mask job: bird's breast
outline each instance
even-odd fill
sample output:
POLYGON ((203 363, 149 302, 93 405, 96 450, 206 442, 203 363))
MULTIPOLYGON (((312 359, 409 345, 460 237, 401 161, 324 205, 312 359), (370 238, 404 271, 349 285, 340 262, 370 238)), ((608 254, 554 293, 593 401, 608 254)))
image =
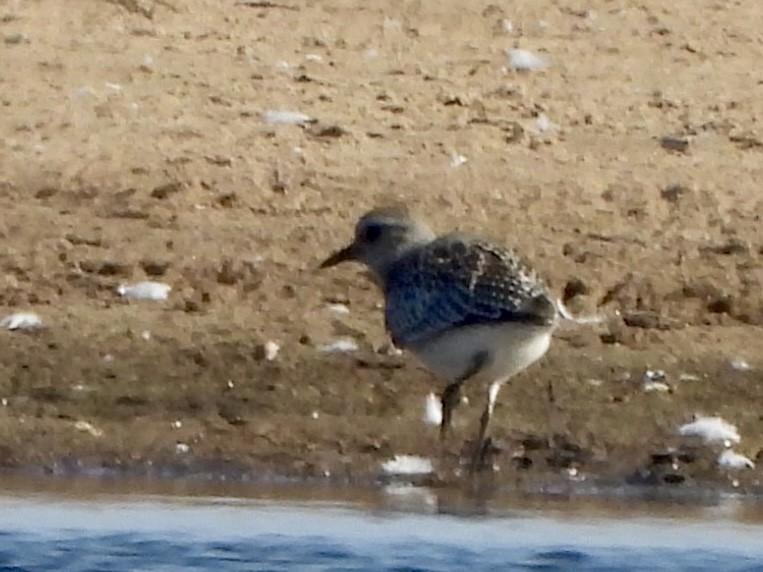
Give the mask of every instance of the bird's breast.
POLYGON ((479 377, 489 381, 504 381, 526 368, 545 354, 549 348, 553 328, 521 323, 502 323, 496 324, 467 326, 446 331, 433 338, 412 344, 409 348, 433 374, 450 383, 462 379, 466 373, 473 373, 473 377, 479 377), (472 372, 476 363, 480 364, 478 371, 472 372))

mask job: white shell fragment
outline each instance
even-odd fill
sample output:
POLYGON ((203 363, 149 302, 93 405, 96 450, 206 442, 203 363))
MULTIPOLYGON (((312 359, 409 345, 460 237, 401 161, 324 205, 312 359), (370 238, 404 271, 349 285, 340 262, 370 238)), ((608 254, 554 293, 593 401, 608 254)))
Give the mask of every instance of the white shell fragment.
POLYGON ((649 381, 643 384, 643 390, 648 393, 656 392, 663 393, 670 392, 671 388, 668 384, 658 381, 649 381))
POLYGON ((741 438, 736 427, 719 417, 698 417, 692 422, 684 425, 679 428, 679 434, 683 436, 693 436, 702 438, 706 443, 723 442, 724 444, 739 443, 741 438))
POLYGON ((267 341, 263 346, 263 353, 264 357, 267 361, 271 361, 275 360, 280 350, 280 346, 276 343, 272 341, 267 341))
POLYGON ((101 437, 104 431, 94 426, 90 422, 80 420, 74 424, 74 428, 79 431, 88 433, 94 437, 101 437))
POLYGON ((105 82, 105 87, 110 91, 114 93, 121 93, 123 90, 123 86, 119 84, 111 82, 105 82))
POLYGON ((386 342, 377 348, 376 351, 379 354, 390 356, 399 356, 403 354, 403 350, 397 347, 391 342, 386 342))
POLYGON ((426 458, 410 455, 395 455, 392 459, 385 461, 382 465, 382 469, 386 474, 393 475, 419 475, 432 473, 434 470, 431 460, 426 458))
POLYGON ((172 288, 169 284, 152 281, 145 281, 132 284, 124 284, 117 287, 117 293, 122 296, 128 298, 150 300, 159 301, 167 299, 172 288))
POLYGON ((752 367, 746 360, 739 358, 731 360, 730 364, 732 368, 737 371, 748 371, 752 369, 752 367))
POLYGON ((716 461, 717 465, 722 468, 735 469, 755 468, 755 463, 747 457, 741 454, 735 452, 730 449, 725 449, 719 456, 716 461))
POLYGON ((559 315, 562 319, 581 325, 596 324, 604 322, 605 317, 600 315, 582 316, 576 317, 566 308, 561 299, 557 299, 556 304, 559 315))
POLYGON ((255 348, 254 353, 255 358, 259 360, 274 361, 277 357, 281 348, 276 342, 270 340, 262 344, 258 344, 255 348))
POLYGON ((184 454, 189 452, 190 448, 188 444, 184 443, 177 443, 175 447, 175 450, 177 454, 184 454))
POLYGON ((653 370, 647 369, 643 376, 643 390, 648 393, 653 392, 671 392, 671 387, 664 381, 667 377, 666 373, 662 370, 653 370))
POLYGON ((263 118, 267 124, 279 124, 283 125, 288 124, 300 124, 312 121, 310 117, 304 114, 297 112, 282 110, 268 110, 263 113, 263 118))
POLYGON ((546 59, 527 50, 521 49, 512 49, 508 55, 508 67, 513 70, 520 71, 533 71, 543 69, 549 65, 546 59))
POLYGON ((358 350, 358 343, 352 338, 346 337, 348 338, 340 338, 329 343, 319 346, 318 349, 323 352, 350 352, 358 350))
POLYGON ((455 153, 451 155, 451 167, 455 168, 459 167, 464 164, 468 161, 467 157, 461 154, 455 153))
POLYGON ((539 131, 543 133, 553 130, 556 127, 544 113, 540 113, 536 119, 536 125, 539 131))
POLYGON ((149 55, 145 55, 139 67, 141 71, 149 72, 153 71, 154 61, 153 57, 149 55))
POLYGON ((435 394, 430 392, 425 399, 425 408, 423 418, 424 423, 435 426, 441 425, 442 421, 442 404, 435 394))
POLYGON ((18 312, 10 315, 0 320, 0 328, 11 330, 28 329, 38 328, 42 326, 42 321, 37 314, 29 312, 18 312))
POLYGON ((345 315, 350 314, 350 310, 348 306, 344 304, 338 303, 332 303, 327 306, 328 310, 333 313, 340 315, 345 315))
POLYGON ((644 374, 644 382, 661 382, 665 380, 667 376, 663 370, 655 370, 647 369, 644 374))

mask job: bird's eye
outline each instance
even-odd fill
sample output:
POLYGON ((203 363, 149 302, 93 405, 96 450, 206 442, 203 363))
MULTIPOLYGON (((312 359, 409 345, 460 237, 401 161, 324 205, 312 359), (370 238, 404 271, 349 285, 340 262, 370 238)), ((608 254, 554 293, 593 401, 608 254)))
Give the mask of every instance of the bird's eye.
POLYGON ((382 233, 382 229, 380 225, 373 224, 366 227, 363 234, 363 238, 364 242, 368 243, 372 243, 378 240, 382 233))

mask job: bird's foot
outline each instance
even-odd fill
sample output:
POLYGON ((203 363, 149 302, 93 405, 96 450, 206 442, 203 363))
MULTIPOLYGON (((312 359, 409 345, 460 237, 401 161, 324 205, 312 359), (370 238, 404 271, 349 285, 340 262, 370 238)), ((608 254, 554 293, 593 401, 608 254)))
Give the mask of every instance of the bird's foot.
POLYGON ((486 470, 492 470, 494 466, 495 457, 502 450, 494 442, 492 438, 486 437, 485 439, 471 444, 471 448, 470 473, 474 474, 486 470))

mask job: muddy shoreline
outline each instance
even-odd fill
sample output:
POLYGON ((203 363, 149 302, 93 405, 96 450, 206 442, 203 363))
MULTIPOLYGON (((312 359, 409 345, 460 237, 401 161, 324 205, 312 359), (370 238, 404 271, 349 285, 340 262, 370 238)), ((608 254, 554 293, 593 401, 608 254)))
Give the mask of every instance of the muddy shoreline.
POLYGON ((763 468, 763 256, 761 166, 760 30, 746 8, 702 0, 644 1, 636 8, 603 4, 586 8, 542 0, 507 8, 479 1, 457 2, 309 4, 70 0, 60 6, 0 1, 0 103, 8 120, 0 123, 0 319, 21 311, 37 314, 42 327, 0 332, 0 468, 10 474, 148 474, 375 484, 383 462, 402 454, 432 458, 436 469, 431 486, 458 486, 460 454, 474 430, 483 388, 465 388, 470 403, 457 409, 454 438, 443 446, 422 419, 424 398, 443 389, 407 355, 389 355, 377 290, 356 267, 316 272, 320 260, 350 238, 354 219, 374 205, 404 200, 441 233, 458 229, 518 249, 577 314, 603 314, 603 324, 560 330, 546 358, 503 388, 495 416, 495 486, 534 489, 600 482, 679 490, 707 487, 759 495, 763 468), (757 465, 730 471, 715 466, 720 450, 684 440, 676 432, 696 414, 722 417, 737 426, 742 440, 733 447, 757 465), (172 287, 167 300, 127 300, 117 289, 147 279, 172 287), (519 47, 543 58, 545 69, 508 70, 507 51, 519 47), (349 337, 358 349, 331 353, 324 348, 349 337))

